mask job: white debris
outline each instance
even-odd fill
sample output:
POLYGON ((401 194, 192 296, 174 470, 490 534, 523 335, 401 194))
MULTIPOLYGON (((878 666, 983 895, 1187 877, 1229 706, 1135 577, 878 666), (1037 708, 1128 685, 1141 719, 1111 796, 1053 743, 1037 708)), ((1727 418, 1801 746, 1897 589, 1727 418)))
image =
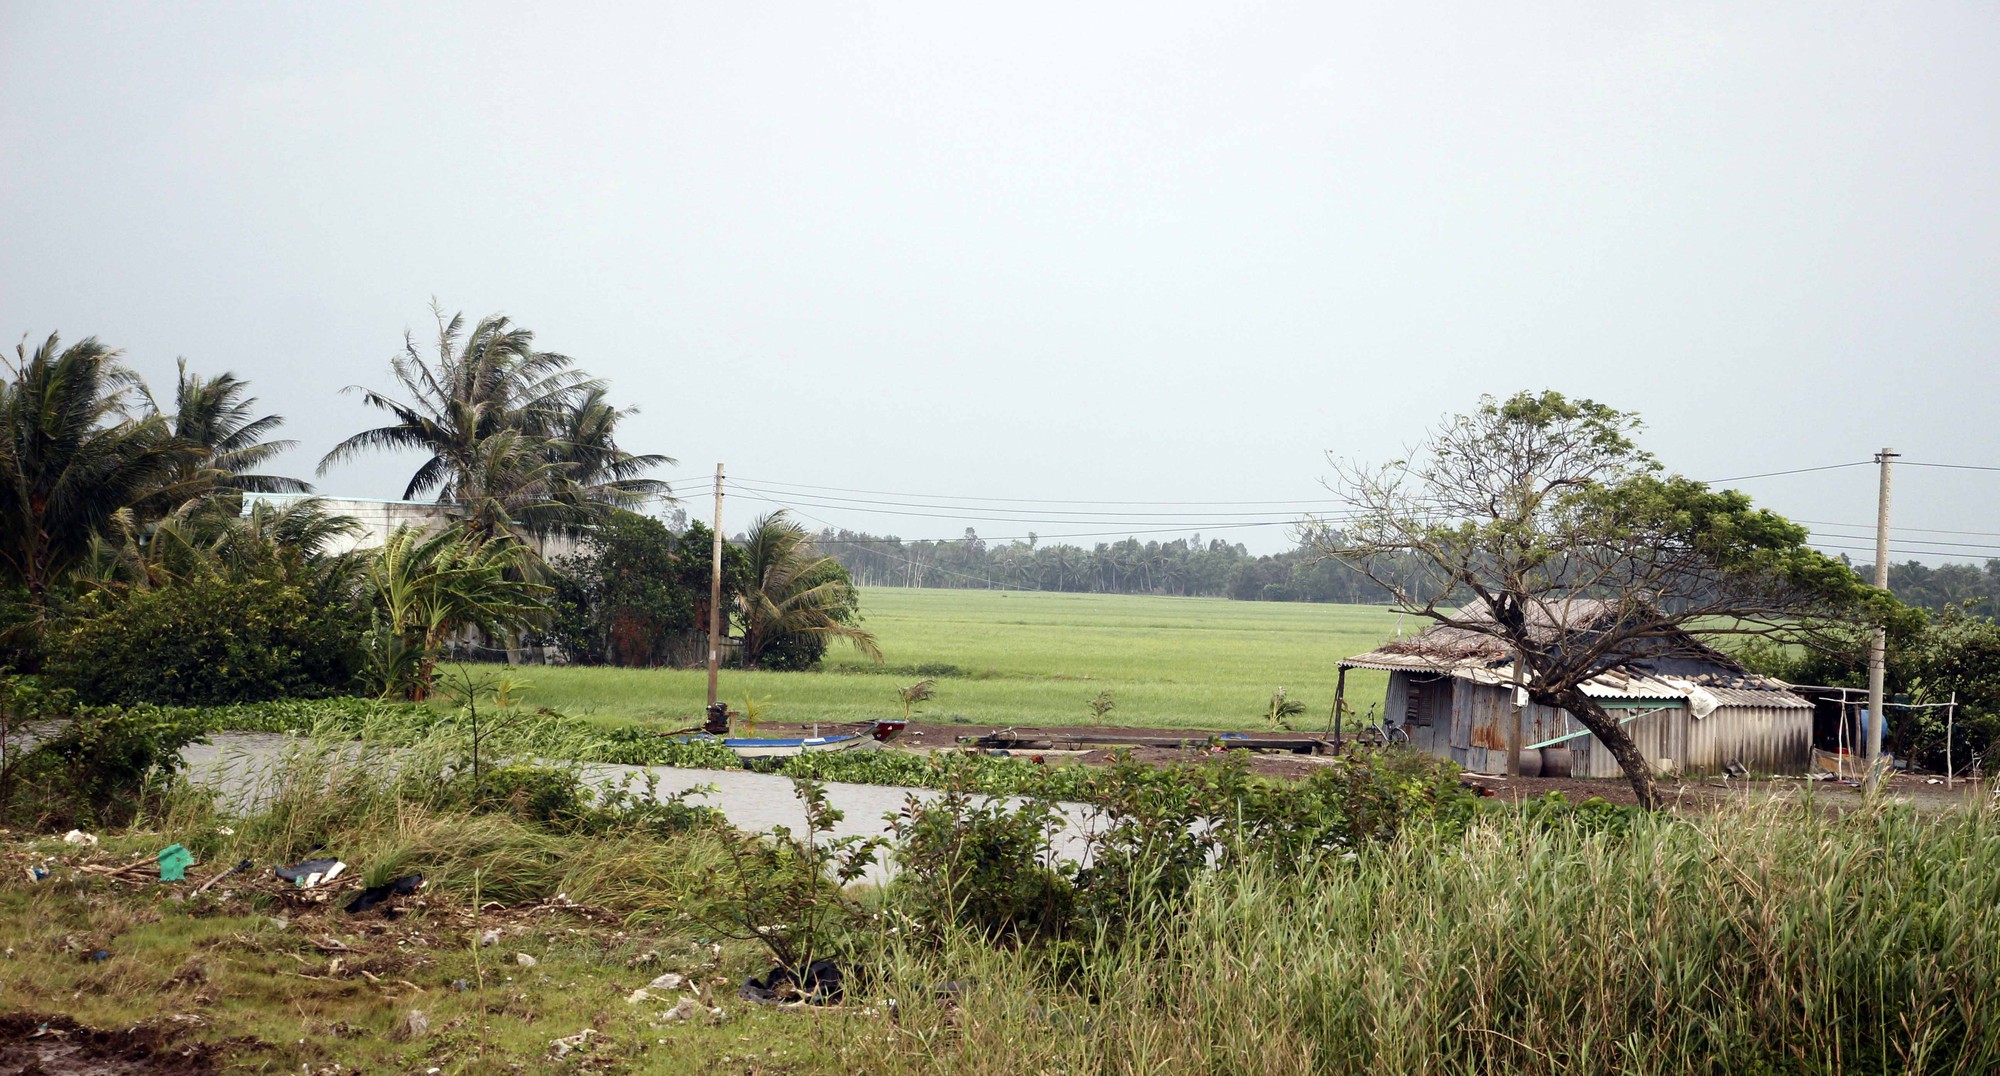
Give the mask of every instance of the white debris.
POLYGON ((586 1045, 598 1033, 592 1028, 586 1028, 574 1035, 552 1040, 550 1047, 551 1053, 558 1058, 562 1058, 569 1053, 586 1045))
POLYGON ((670 972, 661 975, 648 984, 648 989, 667 991, 673 991, 680 990, 686 981, 682 975, 670 972))
POLYGON ((491 947, 497 945, 501 937, 501 932, 497 929, 489 929, 480 935, 479 941, 480 947, 491 947))
POLYGON ((99 838, 95 835, 77 829, 73 829, 63 836, 64 843, 72 845, 85 846, 96 846, 99 842, 99 838))
POLYGON ((524 952, 517 952, 514 959, 517 965, 524 968, 530 968, 534 967, 538 964, 538 960, 533 956, 524 952))

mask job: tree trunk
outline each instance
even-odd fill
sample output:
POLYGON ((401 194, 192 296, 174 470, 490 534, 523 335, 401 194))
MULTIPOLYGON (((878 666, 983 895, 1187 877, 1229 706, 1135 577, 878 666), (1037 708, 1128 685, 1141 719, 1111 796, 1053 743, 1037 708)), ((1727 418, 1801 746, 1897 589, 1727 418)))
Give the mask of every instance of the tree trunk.
POLYGON ((1578 688, 1573 687, 1550 698, 1534 700, 1547 705, 1552 703, 1571 714, 1609 750, 1619 762, 1633 789, 1639 805, 1648 810, 1659 810, 1662 805, 1650 764, 1617 721, 1598 704, 1578 688))

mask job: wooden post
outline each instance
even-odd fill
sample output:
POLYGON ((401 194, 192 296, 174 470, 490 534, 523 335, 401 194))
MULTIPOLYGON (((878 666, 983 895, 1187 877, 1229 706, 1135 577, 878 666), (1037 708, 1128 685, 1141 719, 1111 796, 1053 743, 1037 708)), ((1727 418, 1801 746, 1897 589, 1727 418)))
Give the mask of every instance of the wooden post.
POLYGON ((719 651, 721 637, 721 591, 723 548, 722 529, 722 513, 724 470, 723 464, 719 462, 716 467, 714 486, 714 522, 712 547, 711 600, 708 629, 707 706, 712 710, 718 699, 719 651))
POLYGON ((1342 743, 1342 713, 1344 709, 1344 688, 1345 680, 1348 670, 1346 666, 1341 666, 1338 671, 1337 681, 1332 720, 1332 727, 1336 749, 1342 743))

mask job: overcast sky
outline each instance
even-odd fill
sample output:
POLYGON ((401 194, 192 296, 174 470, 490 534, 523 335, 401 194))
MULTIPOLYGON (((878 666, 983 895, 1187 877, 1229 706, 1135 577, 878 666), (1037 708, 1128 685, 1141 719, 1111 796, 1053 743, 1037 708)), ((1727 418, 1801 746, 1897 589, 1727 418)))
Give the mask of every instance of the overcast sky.
MULTIPOLYGON (((174 359, 246 377, 301 445, 284 463, 305 475, 335 441, 377 420, 344 385, 382 386, 405 329, 427 331, 430 298, 473 316, 502 310, 642 408, 622 431, 627 448, 678 457, 669 475, 697 515, 716 460, 747 482, 970 497, 1159 502, 1325 499, 1326 454, 1380 461, 1480 393, 1553 388, 1644 413, 1648 444, 1671 468, 1704 480, 1865 460, 1886 444, 1915 461, 2000 466, 2000 5, 1990 3, 1631 5, 712 4, 106 5, 0 2, 0 327, 11 337, 100 336, 151 379, 170 379, 174 359)), ((820 491, 795 491, 807 519, 911 536, 1176 528, 1277 549, 1286 535, 1227 506, 1014 505, 968 517, 866 515, 820 491)), ((1899 525, 1992 534, 1903 534, 1903 545, 2000 556, 2000 472, 1907 468, 1896 479, 1899 525)), ((1858 535, 1874 518, 1874 472, 1856 467, 1741 483, 1772 508, 1858 535)), ((397 497, 417 460, 378 456, 319 479, 328 494, 397 497)), ((730 530, 766 506, 732 500, 730 530)))

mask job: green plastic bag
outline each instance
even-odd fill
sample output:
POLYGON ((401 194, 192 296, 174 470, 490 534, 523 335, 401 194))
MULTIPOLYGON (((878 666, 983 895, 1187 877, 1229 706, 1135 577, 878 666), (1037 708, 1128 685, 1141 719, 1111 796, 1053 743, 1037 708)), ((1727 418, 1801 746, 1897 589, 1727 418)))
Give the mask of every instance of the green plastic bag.
POLYGON ((194 858, 191 852, 180 844, 174 844, 159 852, 157 856, 161 881, 179 881, 184 880, 187 867, 193 864, 194 858))

